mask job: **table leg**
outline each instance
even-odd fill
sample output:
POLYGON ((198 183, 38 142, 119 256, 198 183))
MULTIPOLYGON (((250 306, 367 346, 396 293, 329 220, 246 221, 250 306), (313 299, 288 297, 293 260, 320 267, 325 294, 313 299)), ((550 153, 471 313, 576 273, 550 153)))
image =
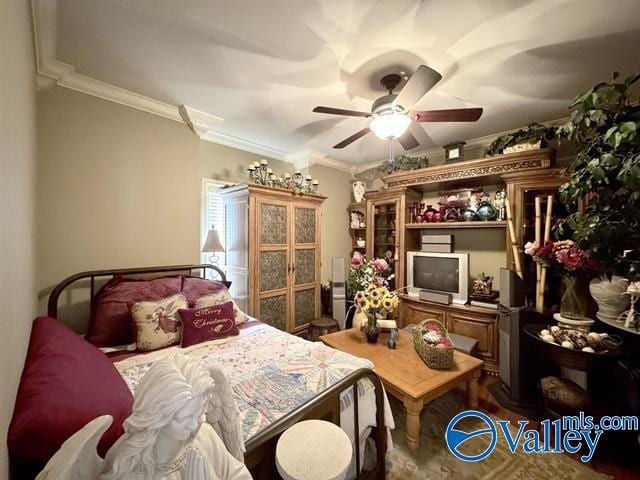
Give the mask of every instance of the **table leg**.
POLYGON ((406 433, 406 442, 408 447, 412 450, 417 450, 420 445, 421 422, 420 415, 424 405, 422 400, 405 399, 404 404, 406 411, 406 423, 405 427, 406 433))
POLYGON ((468 406, 472 408, 478 408, 478 381, 481 375, 481 371, 482 370, 478 369, 473 372, 471 377, 467 380, 467 396, 468 406))

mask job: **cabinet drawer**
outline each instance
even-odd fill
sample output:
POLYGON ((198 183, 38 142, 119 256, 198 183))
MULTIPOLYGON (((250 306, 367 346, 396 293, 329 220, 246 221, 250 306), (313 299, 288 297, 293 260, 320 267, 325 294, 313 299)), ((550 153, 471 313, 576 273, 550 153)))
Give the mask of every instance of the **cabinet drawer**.
POLYGON ((447 314, 447 327, 450 332, 477 339, 478 341, 475 352, 482 359, 497 361, 497 322, 495 316, 488 316, 449 311, 447 314))
POLYGON ((446 316, 445 311, 440 309, 429 306, 413 304, 408 302, 403 302, 403 315, 401 321, 402 328, 403 327, 410 324, 416 324, 426 319, 434 319, 440 321, 444 326, 446 316))

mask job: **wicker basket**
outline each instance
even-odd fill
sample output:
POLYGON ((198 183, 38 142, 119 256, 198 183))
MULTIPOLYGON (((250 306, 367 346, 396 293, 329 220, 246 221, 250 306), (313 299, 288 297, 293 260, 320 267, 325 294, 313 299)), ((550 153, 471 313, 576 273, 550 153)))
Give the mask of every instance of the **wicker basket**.
POLYGON ((414 326, 413 331, 413 341, 415 349, 420 356, 430 369, 447 369, 452 367, 453 363, 453 356, 454 350, 453 345, 446 329, 442 323, 434 319, 427 319, 414 326), (436 347, 425 342, 422 337, 422 332, 424 324, 435 324, 439 326, 444 335, 451 343, 451 347, 436 347))

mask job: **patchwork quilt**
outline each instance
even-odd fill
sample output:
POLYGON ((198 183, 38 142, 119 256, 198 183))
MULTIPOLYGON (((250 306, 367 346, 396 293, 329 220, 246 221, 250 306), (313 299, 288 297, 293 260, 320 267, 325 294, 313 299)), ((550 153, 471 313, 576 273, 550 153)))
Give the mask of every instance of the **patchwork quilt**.
MULTIPOLYGON (((178 346, 128 358, 114 364, 134 394, 137 384, 152 364, 162 358, 182 353, 209 364, 214 363, 222 367, 230 380, 241 413, 242 429, 245 442, 259 431, 357 369, 373 367, 370 362, 325 346, 319 343, 313 343, 283 332, 260 322, 253 321, 241 330, 240 335, 221 344, 217 341, 207 342, 183 349, 178 346)), ((363 430, 375 423, 375 396, 372 383, 366 380, 359 383, 360 410, 363 430)), ((352 388, 341 395, 341 410, 343 414, 352 404, 352 388)), ((387 410, 387 426, 392 427, 393 420, 387 410)), ((342 419, 343 428, 350 425, 342 419)), ((353 418, 353 412, 349 412, 348 418, 353 418)))

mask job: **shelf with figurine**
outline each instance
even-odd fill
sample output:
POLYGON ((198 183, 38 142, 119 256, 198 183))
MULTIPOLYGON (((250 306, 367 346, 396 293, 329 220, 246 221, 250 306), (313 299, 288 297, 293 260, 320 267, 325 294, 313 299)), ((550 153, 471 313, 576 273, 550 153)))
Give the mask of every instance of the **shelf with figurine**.
POLYGON ((440 192, 438 198, 423 198, 423 202, 414 202, 408 207, 410 222, 406 224, 405 228, 413 229, 438 228, 503 228, 507 227, 505 206, 506 192, 504 187, 497 187, 493 195, 480 188, 465 188, 456 190, 440 192))

